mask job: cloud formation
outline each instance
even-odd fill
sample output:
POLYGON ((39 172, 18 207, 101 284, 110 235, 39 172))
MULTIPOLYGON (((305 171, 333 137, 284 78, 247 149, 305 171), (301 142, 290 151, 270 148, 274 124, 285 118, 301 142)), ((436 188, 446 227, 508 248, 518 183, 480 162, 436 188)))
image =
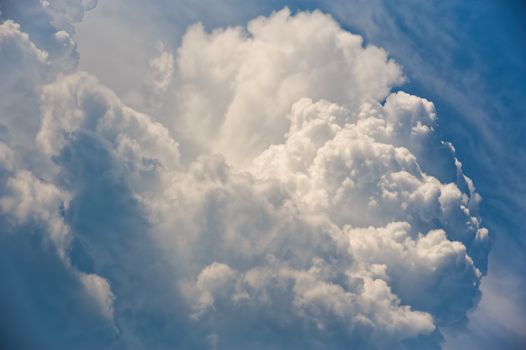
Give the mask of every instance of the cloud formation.
MULTIPOLYGON (((292 15, 288 9, 249 21, 247 27, 224 28, 207 33, 200 24, 189 28, 175 54, 160 45, 158 55, 150 61, 152 73, 144 87, 144 113, 125 105, 114 92, 98 82, 97 78, 61 61, 76 58, 71 21, 78 20, 91 3, 34 2, 46 25, 53 28, 48 37, 32 42, 31 30, 8 18, 0 26, 0 59, 14 76, 0 86, 14 95, 1 94, 0 193, 0 219, 3 225, 1 270, 8 282, 1 289, 3 306, 16 317, 15 329, 28 329, 37 336, 28 341, 12 331, 5 341, 18 347, 89 348, 146 348, 311 349, 340 348, 397 349, 440 348, 443 330, 467 323, 466 313, 478 304, 480 280, 486 269, 488 234, 476 211, 480 198, 455 155, 453 146, 437 137, 437 115, 430 101, 401 92, 390 92, 405 80, 399 66, 380 48, 364 44, 361 38, 342 29, 332 18, 317 11, 292 15), (25 257, 33 256, 43 263, 36 269, 25 257), (14 297, 19 290, 28 290, 24 297, 14 297), (63 46, 44 45, 54 40, 63 46), (31 301, 29 306, 22 307, 25 298, 31 301), (59 282, 50 286, 49 277, 59 282)), ((4 15, 23 13, 24 6, 9 3, 4 15)))
POLYGON ((255 156, 272 143, 279 143, 288 128, 288 120, 284 117, 290 109, 291 105, 301 98, 326 99, 356 108, 366 98, 380 100, 386 96, 392 86, 404 81, 398 65, 387 57, 387 53, 382 49, 372 46, 363 47, 361 37, 342 30, 334 20, 320 12, 300 13, 292 17, 289 10, 285 9, 269 17, 260 17, 249 22, 246 28, 237 27, 216 30, 207 34, 201 25, 192 25, 184 36, 178 52, 175 93, 177 99, 175 127, 190 135, 192 141, 210 151, 224 154, 231 163, 244 166, 255 156))

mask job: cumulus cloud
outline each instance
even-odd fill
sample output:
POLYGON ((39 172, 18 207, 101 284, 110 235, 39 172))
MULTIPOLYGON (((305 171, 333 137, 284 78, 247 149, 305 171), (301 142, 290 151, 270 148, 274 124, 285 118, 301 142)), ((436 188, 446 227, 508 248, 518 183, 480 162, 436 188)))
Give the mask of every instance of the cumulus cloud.
POLYGON ((97 344, 98 340, 92 337, 97 333, 111 335, 105 328, 111 329, 112 317, 111 305, 113 297, 107 281, 96 274, 88 274, 72 265, 70 250, 74 235, 64 217, 72 196, 49 176, 54 173, 51 159, 42 158, 34 140, 41 124, 40 107, 41 87, 55 80, 59 74, 70 72, 76 66, 77 56, 75 45, 70 35, 72 27, 59 21, 63 18, 61 11, 71 4, 56 2, 18 2, 4 1, 0 6, 0 67, 2 78, 0 85, 0 196, 1 250, 2 258, 0 269, 4 282, 0 290, 2 309, 7 311, 2 317, 2 345, 12 349, 42 347, 62 348, 70 346, 71 337, 85 327, 86 333, 80 337, 91 344, 97 344), (69 323, 76 313, 77 325, 69 323), (56 333, 55 329, 63 329, 63 336, 56 333), (31 336, 27 336, 28 328, 31 336))
POLYGON ((370 98, 380 100, 386 96, 392 86, 403 82, 403 77, 399 66, 387 57, 387 53, 380 48, 370 45, 364 48, 362 38, 345 31, 330 17, 319 12, 303 13, 292 16, 287 8, 269 17, 262 17, 252 20, 246 28, 237 27, 217 30, 207 34, 201 25, 192 26, 184 36, 177 58, 175 95, 177 100, 177 117, 174 125, 192 138, 197 145, 225 155, 230 162, 237 165, 243 165, 269 145, 281 141, 289 123, 283 116, 289 111, 292 104, 302 97, 317 99, 324 98, 356 108, 362 100, 370 98))
POLYGON ((36 86, 46 81, 47 69, 49 68, 48 53, 38 48, 29 38, 28 34, 22 31, 19 24, 11 20, 6 20, 0 26, 0 39, 1 61, 0 72, 2 76, 0 84, 0 90, 2 97, 0 101, 2 125, 7 128, 3 138, 8 140, 13 134, 15 143, 19 137, 26 137, 28 133, 33 132, 38 128, 37 96, 35 90, 36 86), (30 116, 24 118, 25 114, 30 116))
MULTIPOLYGON (((26 253, 36 250, 39 256, 59 256, 40 271, 44 275, 57 275, 69 281, 59 294, 46 296, 59 309, 62 296, 76 296, 72 303, 81 316, 68 314, 48 315, 37 297, 19 324, 30 324, 30 313, 39 313, 39 321, 69 322, 70 326, 58 339, 36 338, 35 345, 51 345, 57 348, 185 348, 302 349, 345 348, 392 349, 440 348, 443 330, 465 324, 467 312, 478 304, 480 280, 486 269, 488 234, 476 212, 480 198, 455 155, 454 148, 437 136, 437 116, 432 102, 392 89, 404 81, 400 68, 380 47, 364 46, 361 38, 342 29, 332 18, 317 11, 293 15, 286 9, 240 27, 220 29, 207 33, 200 24, 190 27, 174 57, 164 46, 150 62, 152 68, 144 98, 150 101, 149 115, 126 106, 117 95, 88 73, 62 71, 40 80, 31 74, 32 101, 37 107, 29 117, 36 126, 25 131, 29 141, 17 146, 7 138, 0 143, 1 219, 10 228, 1 235, 16 250, 21 236, 31 242, 41 231, 54 249, 23 245, 26 253)), ((11 20, 3 22, 0 43, 8 42, 16 57, 29 57, 13 70, 22 75, 65 56, 47 54, 11 20)), ((80 19, 86 2, 58 10, 60 2, 54 3, 53 19, 59 13, 69 21, 80 19)), ((74 33, 58 26, 54 38, 66 43, 74 33)), ((16 129, 13 121, 4 125, 6 135, 16 129)), ((3 297, 9 297, 16 287, 3 288, 3 297)), ((42 334, 50 330, 39 324, 42 334)))

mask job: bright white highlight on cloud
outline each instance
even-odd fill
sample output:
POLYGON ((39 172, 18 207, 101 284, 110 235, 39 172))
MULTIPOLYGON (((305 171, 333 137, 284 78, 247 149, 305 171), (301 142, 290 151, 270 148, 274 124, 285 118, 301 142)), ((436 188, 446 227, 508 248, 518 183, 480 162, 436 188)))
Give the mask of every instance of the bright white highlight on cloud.
MULTIPOLYGON (((405 81, 400 68, 380 47, 365 46, 361 38, 344 30, 330 17, 319 12, 291 14, 287 9, 252 21, 245 27, 218 29, 208 34, 199 24, 189 28, 178 51, 172 54, 160 43, 150 62, 152 74, 145 78, 141 112, 125 105, 117 95, 86 72, 74 72, 62 59, 76 60, 71 30, 55 17, 63 2, 38 3, 57 30, 46 39, 56 41, 63 51, 49 52, 33 43, 22 27, 9 19, 0 25, 0 58, 9 78, 0 83, 0 141, 0 219, 8 228, 4 240, 38 241, 45 257, 59 255, 59 262, 48 263, 42 273, 68 277, 67 287, 54 292, 50 302, 60 305, 68 295, 76 295, 69 302, 83 310, 79 315, 49 315, 37 304, 32 305, 45 333, 46 318, 61 317, 74 323, 54 339, 36 339, 57 348, 140 348, 323 349, 327 348, 408 349, 440 347, 442 330, 465 324, 467 312, 478 304, 480 279, 486 269, 488 234, 476 212, 480 197, 455 156, 453 146, 437 138, 437 116, 431 101, 391 89, 405 81), (87 336, 72 344, 77 331, 87 336), (54 249, 43 248, 50 241, 54 249)), ((80 7, 63 7, 63 21, 79 20, 91 3, 80 2, 80 7)), ((19 321, 28 323, 31 316, 26 314, 19 321)))
POLYGON ((403 81, 400 69, 392 60, 388 60, 386 52, 374 46, 362 47, 362 38, 341 29, 335 21, 320 13, 301 13, 292 17, 287 9, 277 13, 268 18, 260 17, 250 22, 246 28, 230 28, 207 34, 200 25, 190 26, 178 51, 177 70, 174 86, 177 103, 169 121, 189 135, 192 140, 209 151, 224 154, 231 163, 245 165, 266 147, 281 140, 288 127, 288 120, 284 116, 289 112, 291 105, 304 96, 317 100, 324 98, 339 103, 344 103, 354 109, 365 99, 382 99, 388 94, 390 87, 403 81))

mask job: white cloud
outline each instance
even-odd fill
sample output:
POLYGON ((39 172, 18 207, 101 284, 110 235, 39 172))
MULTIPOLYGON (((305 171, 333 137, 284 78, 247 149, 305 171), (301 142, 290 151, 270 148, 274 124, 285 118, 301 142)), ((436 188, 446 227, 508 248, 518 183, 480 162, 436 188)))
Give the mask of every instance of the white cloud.
POLYGON ((153 89, 161 93, 165 92, 169 85, 171 81, 174 69, 174 59, 173 54, 166 50, 164 45, 161 41, 157 43, 157 48, 160 54, 150 59, 149 64, 152 70, 152 75, 150 83, 153 89))
MULTIPOLYGON (((261 17, 248 23, 246 30, 239 27, 217 30, 207 34, 201 25, 193 25, 184 36, 177 58, 175 95, 177 99, 175 122, 168 119, 167 124, 174 123, 174 128, 182 128, 180 133, 188 133, 199 146, 224 154, 228 161, 237 165, 244 165, 270 144, 280 142, 289 122, 283 117, 289 110, 291 105, 303 96, 317 99, 324 98, 356 108, 364 100, 370 98, 380 100, 386 96, 392 86, 404 82, 399 66, 387 57, 386 51, 370 45, 364 48, 362 37, 343 31, 332 18, 319 12, 303 13, 291 17, 289 10, 285 9, 267 18, 261 17)), ((173 112, 167 117, 174 118, 173 112)))
MULTIPOLYGON (((265 179, 278 178, 287 184, 313 212, 326 212, 337 225, 350 224, 354 226, 384 225, 390 222, 400 220, 409 221, 419 229, 434 227, 434 221, 438 220, 443 228, 448 229, 451 238, 470 245, 473 240, 488 243, 475 212, 470 211, 470 196, 477 198, 476 192, 462 193, 456 183, 442 184, 438 179, 423 172, 418 159, 427 156, 424 147, 439 147, 442 143, 437 139, 428 140, 433 132, 435 116, 432 104, 425 100, 400 92, 388 97, 384 106, 367 102, 358 108, 358 112, 323 101, 315 103, 309 100, 302 100, 294 105, 290 114, 291 126, 285 144, 272 146, 255 159, 252 170, 255 175, 265 179), (416 127, 420 132, 412 132, 416 127)), ((460 177, 459 186, 470 186, 465 177, 460 177)), ((454 155, 450 154, 451 164, 454 165, 454 155)))
POLYGON ((159 165, 172 169, 177 167, 179 162, 179 155, 177 143, 171 139, 167 130, 161 125, 151 120, 149 116, 138 112, 122 104, 112 91, 100 85, 94 77, 82 72, 64 77, 43 88, 41 108, 42 122, 41 127, 36 137, 36 141, 43 152, 49 155, 59 155, 66 143, 70 142, 76 133, 89 132, 99 136, 113 147, 118 154, 124 167, 132 167, 131 171, 138 170, 146 171, 159 165))
MULTIPOLYGON (((382 49, 363 46, 361 37, 345 32, 332 18, 319 12, 291 14, 287 9, 249 22, 246 30, 240 27, 205 32, 200 24, 189 28, 175 59, 163 47, 152 61, 151 90, 164 107, 153 106, 154 117, 127 107, 116 94, 87 73, 56 74, 47 85, 38 88, 38 127, 27 146, 47 171, 42 179, 37 178, 35 162, 14 163, 18 150, 5 143, 0 159, 7 172, 0 202, 3 214, 20 222, 36 218, 59 245, 66 268, 74 271, 81 285, 99 306, 99 311, 114 322, 115 342, 124 347, 142 348, 189 347, 263 348, 344 348, 351 344, 376 349, 433 348, 439 345, 442 330, 458 326, 478 301, 480 279, 486 263, 488 238, 477 214, 479 198, 454 153, 435 133, 437 117, 432 102, 401 92, 390 94, 392 87, 403 82, 401 70, 382 49), (441 178, 442 171, 455 173, 455 180, 441 178)), ((53 37, 74 49, 69 32, 56 31, 53 37)), ((64 8, 65 18, 78 19, 84 7, 64 8)), ((25 43, 26 50, 39 50, 25 43)), ((21 43, 28 38, 18 33, 21 43)))
POLYGON ((10 214, 18 220, 25 222, 32 220, 38 220, 47 224, 51 241, 56 245, 61 255, 63 255, 69 239, 69 230, 63 222, 59 215, 59 209, 67 205, 69 199, 67 193, 63 192, 52 184, 46 183, 33 177, 30 172, 24 170, 17 173, 12 177, 7 180, 4 192, 0 202, 0 207, 3 213, 10 214))
MULTIPOLYGON (((60 73, 71 71, 76 65, 76 45, 68 31, 72 28, 65 20, 63 11, 70 11, 63 6, 75 4, 55 1, 47 2, 15 2, 7 1, 1 3, 0 46, 0 131, 0 223, 5 229, 1 234, 3 243, 2 254, 9 257, 2 261, 2 274, 6 279, 6 286, 1 289, 0 293, 20 293, 19 287, 27 291, 27 303, 34 303, 34 291, 52 290, 57 294, 48 299, 50 295, 43 295, 55 309, 57 315, 62 312, 61 303, 78 298, 78 302, 71 306, 73 310, 83 309, 83 314, 79 319, 79 325, 92 318, 91 312, 83 307, 93 304, 100 307, 103 315, 111 324, 111 305, 113 301, 109 282, 96 274, 87 274, 76 269, 71 263, 70 250, 74 237, 64 217, 72 195, 48 176, 54 171, 50 167, 51 159, 42 158, 39 150, 35 146, 34 139, 41 123, 40 108, 41 87, 55 79, 60 73), (31 281, 32 275, 36 285, 24 285, 23 279, 10 279, 9 265, 12 261, 31 281), (43 264, 46 283, 56 283, 57 288, 39 285, 38 278, 34 276, 38 264, 43 264), (34 255, 33 270, 25 270, 26 259, 31 259, 34 255), (50 282, 56 276, 64 280, 50 282), (66 296, 61 286, 68 286, 66 296), (12 14, 20 23, 9 19, 12 14), (30 18, 25 16, 31 12, 30 18)), ((22 311, 16 316, 25 323, 36 315, 27 315, 22 311)), ((79 3, 75 18, 80 19, 84 6, 79 3)), ((10 341, 18 343, 21 339, 6 339, 7 347, 10 341)), ((40 329, 35 326, 33 336, 37 337, 40 329)), ((33 312, 37 313, 42 309, 37 308, 33 312)))
POLYGON ((109 284, 106 280, 95 274, 81 274, 81 280, 89 294, 91 294, 98 304, 100 311, 106 318, 113 319, 113 310, 114 296, 112 292, 109 284))
POLYGON ((20 142, 19 137, 28 137, 27 133, 38 129, 38 118, 35 114, 35 102, 30 99, 33 95, 36 101, 35 91, 48 75, 47 71, 49 68, 48 53, 36 47, 27 34, 20 29, 20 25, 9 19, 0 24, 0 74, 2 78, 0 82, 0 108, 1 124, 6 127, 13 142, 20 142))

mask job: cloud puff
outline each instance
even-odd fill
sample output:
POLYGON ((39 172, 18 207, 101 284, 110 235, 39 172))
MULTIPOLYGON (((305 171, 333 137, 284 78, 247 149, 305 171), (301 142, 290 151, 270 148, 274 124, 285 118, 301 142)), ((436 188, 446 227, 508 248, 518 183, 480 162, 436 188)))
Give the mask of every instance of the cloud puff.
POLYGON ((14 2, 6 1, 1 3, 0 46, 0 67, 2 78, 0 85, 0 197, 1 253, 0 272, 4 281, 0 290, 1 306, 6 312, 2 317, 2 345, 8 348, 31 348, 40 347, 63 348, 71 347, 71 337, 80 336, 83 348, 100 343, 95 334, 111 336, 113 295, 106 280, 95 273, 89 274, 79 270, 72 264, 70 251, 74 236, 64 217, 71 198, 70 193, 52 180, 51 174, 57 169, 51 168, 52 160, 42 156, 34 141, 36 135, 41 126, 40 102, 42 86, 55 80, 59 74, 70 71, 76 66, 77 54, 70 34, 57 22, 64 4, 57 2, 14 2), (78 335, 83 327, 87 331, 82 335, 78 335), (56 329, 63 329, 63 334, 56 333, 56 329), (74 317, 77 324, 70 323, 74 317))
MULTIPOLYGON (((476 306, 487 257, 488 234, 476 212, 480 199, 451 147, 436 135, 436 114, 431 101, 390 89, 404 81, 400 69, 379 47, 363 46, 362 39, 341 29, 333 19, 319 12, 291 14, 287 9, 251 21, 246 28, 219 29, 207 34, 200 25, 190 27, 175 57, 165 49, 150 63, 154 71, 149 86, 165 107, 151 109, 153 116, 132 109, 88 73, 57 74, 48 81, 35 82, 37 130, 26 131, 32 142, 23 145, 29 157, 7 140, 0 144, 0 163, 3 167, 0 205, 2 222, 9 223, 9 247, 18 248, 18 237, 44 232, 55 249, 31 248, 41 256, 58 255, 58 260, 41 270, 42 275, 70 276, 65 289, 46 296, 59 309, 61 296, 78 295, 72 303, 81 317, 63 313, 48 315, 37 300, 19 322, 30 325, 30 314, 40 314, 39 321, 69 322, 70 327, 53 341, 41 336, 35 344, 66 348, 177 348, 310 349, 359 347, 374 349, 439 348, 443 330, 466 323, 466 313, 476 306), (75 338, 81 330, 86 337, 75 338)), ((29 55, 35 67, 51 60, 12 22, 3 22, 22 55, 29 55)), ((70 20, 79 17, 69 8, 64 10, 70 20)), ((1 290, 8 297, 16 288, 1 290)))
POLYGON ((269 145, 281 141, 288 123, 283 116, 289 111, 291 104, 306 96, 315 99, 325 98, 355 108, 364 99, 371 98, 381 100, 386 96, 392 86, 403 82, 400 66, 388 58, 384 50, 371 45, 363 48, 363 38, 345 31, 330 17, 319 12, 303 13, 291 16, 289 10, 285 9, 269 17, 260 17, 249 22, 246 29, 239 27, 216 30, 207 34, 201 25, 192 26, 184 36, 177 57, 175 94, 178 100, 176 126, 191 136, 192 141, 201 146, 223 154, 231 163, 243 165, 269 145))
POLYGON ((29 38, 28 34, 20 30, 20 25, 9 19, 0 24, 0 39, 1 61, 0 72, 2 76, 0 84, 0 92, 2 96, 0 100, 2 123, 8 132, 4 133, 4 138, 10 138, 9 134, 14 134, 14 141, 32 131, 38 129, 38 116, 35 87, 46 81, 47 72, 49 68, 48 53, 38 48, 29 38), (24 114, 30 116, 24 118, 24 114))

